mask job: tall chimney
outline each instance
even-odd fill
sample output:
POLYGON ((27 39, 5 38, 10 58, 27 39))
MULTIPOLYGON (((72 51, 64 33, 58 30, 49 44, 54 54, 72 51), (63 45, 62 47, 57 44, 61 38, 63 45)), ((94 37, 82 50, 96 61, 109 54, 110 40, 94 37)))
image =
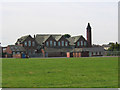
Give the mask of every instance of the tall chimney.
POLYGON ((92 46, 92 36, 90 23, 88 23, 88 25, 86 29, 87 29, 87 37, 88 45, 91 46, 92 46))

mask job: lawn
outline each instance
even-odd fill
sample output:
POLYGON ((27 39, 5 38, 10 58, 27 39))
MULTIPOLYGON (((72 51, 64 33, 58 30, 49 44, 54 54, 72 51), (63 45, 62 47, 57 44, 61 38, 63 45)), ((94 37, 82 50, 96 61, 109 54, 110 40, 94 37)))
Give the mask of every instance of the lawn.
POLYGON ((63 88, 118 88, 118 58, 116 57, 90 57, 88 58, 39 58, 19 59, 3 59, 2 62, 2 87, 5 88, 60 88, 58 87, 63 88))

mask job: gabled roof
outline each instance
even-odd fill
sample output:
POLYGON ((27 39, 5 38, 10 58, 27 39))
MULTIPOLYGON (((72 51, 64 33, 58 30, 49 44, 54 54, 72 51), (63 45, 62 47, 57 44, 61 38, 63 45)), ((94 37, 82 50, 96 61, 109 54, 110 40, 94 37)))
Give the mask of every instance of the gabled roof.
POLYGON ((53 38, 57 41, 63 36, 61 35, 52 35, 53 38))
POLYGON ((17 45, 8 45, 9 48, 10 46, 11 51, 26 51, 24 47, 17 45))
POLYGON ((81 35, 77 36, 74 36, 66 39, 70 42, 70 45, 75 45, 76 42, 81 38, 82 38, 86 41, 84 37, 81 35))
POLYGON ((37 42, 37 43, 41 45, 51 36, 57 41, 63 36, 60 34, 37 34, 35 39, 37 42))
POLYGON ((16 41, 21 43, 25 41, 23 40, 27 40, 25 39, 30 36, 31 37, 30 35, 25 35, 27 36, 23 36, 18 39, 18 40, 16 41))

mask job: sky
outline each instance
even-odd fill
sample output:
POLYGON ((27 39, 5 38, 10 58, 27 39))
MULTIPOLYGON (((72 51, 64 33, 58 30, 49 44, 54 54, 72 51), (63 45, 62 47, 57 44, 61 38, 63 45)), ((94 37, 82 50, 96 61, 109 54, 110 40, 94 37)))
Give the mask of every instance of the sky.
POLYGON ((5 46, 13 44, 17 41, 18 38, 25 35, 29 35, 29 34, 33 36, 35 34, 71 34, 72 36, 83 35, 86 39, 86 29, 88 22, 89 22, 92 28, 92 43, 95 44, 107 44, 110 42, 117 42, 118 40, 118 4, 117 0, 104 0, 104 2, 103 2, 99 0, 93 0, 93 2, 88 2, 88 0, 86 0, 83 2, 79 0, 71 1, 73 0, 67 1, 69 0, 64 1, 60 1, 50 0, 48 3, 48 0, 43 1, 39 2, 38 0, 29 0, 29 2, 26 0, 24 1, 26 2, 22 2, 19 0, 16 2, 13 0, 7 1, 9 0, 3 0, 3 1, 0 5, 1 5, 0 12, 0 31, 1 29, 0 38, 0 42, 2 42, 1 46, 5 46))

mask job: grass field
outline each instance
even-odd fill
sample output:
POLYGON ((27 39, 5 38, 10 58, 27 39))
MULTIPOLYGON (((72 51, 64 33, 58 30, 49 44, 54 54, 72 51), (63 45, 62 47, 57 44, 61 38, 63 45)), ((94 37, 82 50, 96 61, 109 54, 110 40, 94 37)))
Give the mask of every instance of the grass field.
POLYGON ((58 87, 65 88, 117 88, 118 86, 118 58, 116 57, 94 57, 90 58, 45 58, 41 59, 37 58, 25 59, 3 59, 2 62, 3 63, 2 68, 2 87, 5 88, 60 88, 58 87))

